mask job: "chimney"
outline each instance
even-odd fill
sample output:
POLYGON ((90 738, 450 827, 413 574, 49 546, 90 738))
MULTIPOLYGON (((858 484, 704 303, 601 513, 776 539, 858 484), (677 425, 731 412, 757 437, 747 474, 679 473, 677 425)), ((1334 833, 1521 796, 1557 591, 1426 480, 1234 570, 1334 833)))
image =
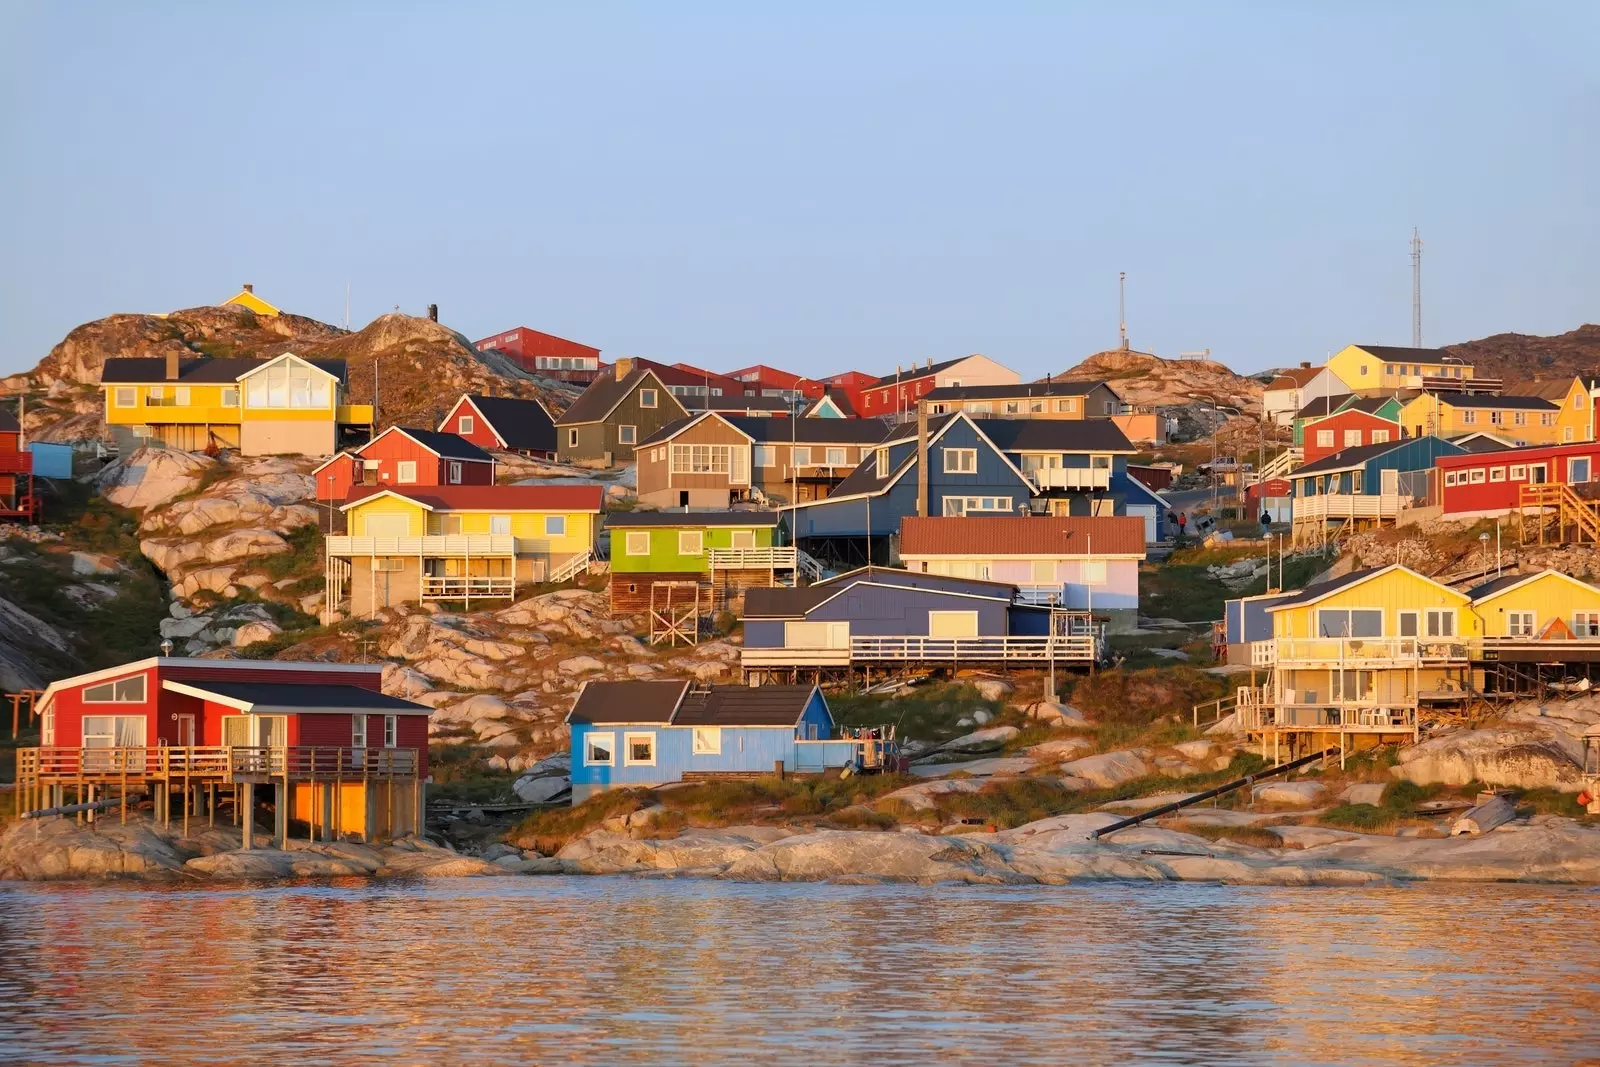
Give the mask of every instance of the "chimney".
POLYGON ((253 283, 243 283, 243 290, 248 293, 253 293, 253 283))
POLYGON ((628 376, 634 368, 635 359, 632 357, 620 357, 615 362, 614 367, 616 380, 620 381, 628 376))
POLYGON ((168 351, 165 356, 165 378, 169 381, 176 381, 179 376, 179 354, 175 351, 168 351))
POLYGON ((917 497, 917 514, 919 518, 928 516, 929 493, 928 461, 928 422, 926 401, 917 400, 917 444, 918 466, 917 497))
POLYGON ((428 305, 428 317, 430 321, 437 323, 438 321, 438 306, 435 302, 428 305))
POLYGON ((1301 369, 1310 369, 1312 364, 1308 361, 1302 361, 1300 364, 1301 369))

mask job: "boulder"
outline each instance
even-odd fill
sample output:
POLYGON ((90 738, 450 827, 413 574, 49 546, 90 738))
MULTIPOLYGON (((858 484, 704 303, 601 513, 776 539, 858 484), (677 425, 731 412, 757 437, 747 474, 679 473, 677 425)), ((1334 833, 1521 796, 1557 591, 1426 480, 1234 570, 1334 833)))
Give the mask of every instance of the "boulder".
POLYGON ((1527 789, 1546 788, 1575 793, 1583 788, 1581 768, 1558 740, 1521 729, 1482 729, 1457 731, 1439 736, 1403 751, 1400 764, 1389 769, 1392 776, 1420 784, 1463 785, 1475 781, 1491 786, 1527 789))
POLYGON ((988 723, 992 717, 988 711, 984 709, 977 709, 972 714, 972 721, 978 725, 984 725, 988 723))
POLYGON ((282 632, 282 628, 272 621, 251 621, 237 627, 233 632, 232 643, 234 647, 244 647, 258 642, 267 640, 282 632))
POLYGON ((1027 882, 1033 880, 1015 875, 996 848, 969 835, 946 837, 916 833, 876 834, 842 831, 819 831, 784 839, 739 856, 730 863, 724 876, 730 879, 756 881, 806 881, 845 877, 883 881, 997 883, 1027 882))
POLYGON ((917 811, 932 810, 938 805, 934 797, 954 793, 970 794, 981 790, 983 782, 973 779, 941 779, 904 787, 879 797, 879 802, 901 803, 917 811))
POLYGON ((1056 702, 1040 701, 1028 705, 1023 711, 1029 718, 1051 726, 1077 726, 1086 724, 1087 720, 1081 711, 1069 705, 1056 702))
POLYGON ((1202 740, 1191 741, 1179 743, 1173 746, 1174 750, 1180 754, 1185 760, 1196 761, 1203 760, 1210 756, 1215 746, 1213 742, 1202 740))
POLYGON ((1057 762, 1074 758, 1093 749, 1094 743, 1086 737, 1070 737, 1048 741, 1028 747, 1025 751, 1026 755, 1038 762, 1057 762))
POLYGON ((192 639, 211 626, 214 617, 207 615, 192 615, 182 618, 170 618, 161 620, 157 629, 162 638, 176 640, 192 639))
POLYGON ((112 503, 129 509, 140 510, 165 503, 193 489, 216 465, 217 461, 192 453, 156 447, 143 447, 108 465, 100 471, 94 480, 102 496, 112 503))
POLYGON ((432 691, 434 687, 430 679, 409 667, 387 662, 383 668, 381 687, 384 694, 413 700, 420 695, 432 691))
POLYGON ((117 573, 121 568, 115 557, 103 554, 75 551, 70 553, 72 569, 74 574, 87 577, 111 575, 117 573))
POLYGON ((1316 803, 1328 789, 1323 783, 1313 781, 1281 782, 1274 781, 1256 784, 1252 790, 1254 802, 1297 807, 1309 807, 1316 803))
POLYGON ((563 674, 576 675, 605 670, 605 664, 593 656, 583 655, 561 660, 558 664, 558 668, 563 674))
POLYGON ((1009 682, 999 679, 972 679, 968 682, 984 700, 998 701, 1003 700, 1015 689, 1009 682))
POLYGON ((526 803, 547 803, 570 790, 570 779, 563 775, 539 775, 525 774, 513 784, 513 791, 519 799, 526 803))
POLYGON ((1386 786, 1382 783, 1356 783, 1349 786, 1339 795, 1339 799, 1343 802, 1351 804, 1362 804, 1380 807, 1386 786))
POLYGON ((1111 788, 1151 774, 1150 767, 1135 753, 1125 750, 1090 756, 1063 764, 1061 771, 1066 776, 1083 780, 1098 788, 1111 788))

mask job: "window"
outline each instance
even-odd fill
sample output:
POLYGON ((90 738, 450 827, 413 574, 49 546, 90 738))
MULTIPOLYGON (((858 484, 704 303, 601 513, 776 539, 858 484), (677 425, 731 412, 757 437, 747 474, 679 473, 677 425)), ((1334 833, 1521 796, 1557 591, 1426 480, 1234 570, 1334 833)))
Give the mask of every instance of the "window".
POLYGON ((228 407, 237 407, 239 404, 239 391, 238 387, 224 387, 220 393, 220 400, 221 406, 228 407))
POLYGON ((695 727, 692 731, 692 753, 696 755, 719 755, 721 751, 721 732, 719 727, 695 727))
POLYGON ((1514 412, 1513 419, 1513 424, 1517 426, 1522 426, 1526 425, 1526 412, 1519 410, 1514 412))
POLYGON ((878 448, 875 452, 875 476, 879 479, 887 478, 889 473, 889 450, 886 448, 878 448))
POLYGON ((1394 365, 1384 364, 1384 371, 1386 376, 1393 376, 1396 372, 1396 368, 1394 365))
POLYGON ((398 715, 384 715, 384 727, 383 748, 396 748, 398 743, 398 715))
POLYGON ((1563 430, 1563 443, 1573 443, 1575 434, 1573 427, 1565 427, 1563 430))
POLYGON ((992 404, 986 400, 982 402, 970 402, 966 405, 966 409, 969 413, 978 414, 987 414, 992 413, 992 404))
POLYGON ((847 464, 847 450, 842 447, 830 447, 826 449, 826 465, 831 466, 843 466, 847 464))
POLYGON ((792 449, 791 460, 791 464, 796 467, 802 467, 811 465, 811 450, 809 446, 794 446, 792 449))
POLYGON ((489 532, 493 535, 509 535, 511 531, 511 519, 509 515, 491 515, 489 522, 489 532))
POLYGON ((137 405, 137 390, 132 387, 117 387, 114 392, 114 401, 116 407, 133 407, 137 405))
POLYGON ((367 716, 363 714, 352 715, 352 737, 351 744, 353 748, 362 749, 366 748, 368 740, 367 733, 367 716))
POLYGON ((730 547, 734 549, 752 549, 756 548, 754 531, 742 530, 731 531, 730 538, 730 547))
MULTIPOLYGON (((671 471, 677 474, 729 474, 735 465, 733 457, 734 449, 743 447, 723 444, 673 444, 671 448, 671 471)), ((742 472, 742 461, 738 465, 742 472)))
POLYGON ((1013 497, 983 497, 945 496, 943 500, 943 514, 948 517, 977 513, 990 513, 994 512, 1007 513, 1011 511, 1013 497))
POLYGON ((1456 614, 1454 609, 1428 609, 1425 614, 1425 636, 1429 638, 1453 638, 1456 633, 1456 614))
POLYGON ((639 403, 641 408, 657 408, 657 390, 650 388, 640 389, 639 398, 639 403))
POLYGON ((1535 613, 1531 611, 1513 611, 1507 613, 1507 635, 1511 637, 1527 638, 1533 636, 1535 625, 1535 613))
POLYGON ((1579 612, 1574 615, 1572 629, 1575 637, 1585 638, 1600 636, 1600 612, 1579 612))
POLYGON ((1419 634, 1419 616, 1417 611, 1412 610, 1398 612, 1399 636, 1405 638, 1416 638, 1419 634))
POLYGON ((439 530, 442 535, 460 535, 464 533, 463 516, 446 514, 439 517, 439 530))
POLYGON ((1056 409, 1058 413, 1071 413, 1076 410, 1077 398, 1063 398, 1056 401, 1056 409))
POLYGON ((1506 479, 1506 468, 1502 467, 1495 467, 1490 469, 1489 474, 1489 482, 1504 482, 1506 479))
POLYGON ((1319 609, 1317 613, 1318 636, 1324 638, 1374 638, 1383 636, 1383 612, 1379 609, 1319 609))
POLYGON ((1006 401, 1003 409, 1006 414, 1020 414, 1020 403, 1015 401, 1006 401))
POLYGON ((849 621, 825 622, 785 621, 784 626, 784 648, 821 648, 842 649, 850 647, 849 621))
POLYGON ((703 533, 699 531, 678 531, 678 555, 703 555, 703 533))
POLYGON ((399 461, 396 466, 396 472, 397 482, 401 484, 414 484, 417 479, 417 466, 416 461, 399 461))
POLYGON ((1490 420, 1491 425, 1502 425, 1504 418, 1504 412, 1500 410, 1496 409, 1489 412, 1490 420))
POLYGON ((547 515, 544 520, 544 531, 547 536, 566 536, 566 515, 547 515))
POLYGON ((1552 412, 1541 412, 1541 426, 1546 427, 1550 427, 1555 425, 1555 414, 1552 412))
POLYGON ((1088 560, 1079 562, 1079 577, 1082 584, 1093 586, 1100 586, 1105 584, 1107 575, 1107 563, 1103 560, 1088 560))
POLYGON ((1044 401, 1035 400, 1029 402, 1029 413, 1043 413, 1045 409, 1044 401))
POLYGON ((1453 471, 1446 471, 1444 483, 1448 488, 1457 485, 1457 472, 1453 471))
POLYGON ((976 472, 976 449, 947 447, 943 449, 943 469, 945 473, 971 474, 976 472))
POLYGON ((637 432, 636 426, 632 425, 618 425, 618 443, 621 445, 632 445, 636 442, 637 432))
POLYGON ((625 538, 625 554, 631 556, 648 556, 651 550, 650 535, 649 531, 628 531, 625 538))
POLYGON ((462 436, 466 436, 474 433, 474 420, 472 416, 468 415, 463 415, 458 417, 458 434, 462 436))
POLYGON ((626 733, 624 737, 624 766, 655 766, 655 735, 651 733, 626 733))
POLYGON ((1509 468, 1509 476, 1511 480, 1516 481, 1524 480, 1526 476, 1526 465, 1514 465, 1509 468))
POLYGON ((1370 436, 1372 444, 1388 443, 1390 439, 1390 431, 1386 430, 1372 430, 1370 436))
POLYGON ((1462 423, 1466 425, 1472 425, 1476 423, 1477 419, 1477 411, 1467 410, 1461 413, 1462 419, 1462 423))
POLYGON ((579 436, 579 431, 574 428, 568 430, 568 447, 571 448, 578 446, 579 436))
POLYGON ((1316 440, 1319 448, 1331 448, 1334 444, 1335 435, 1333 430, 1318 430, 1316 440))
POLYGON ((1365 363, 1360 366, 1359 372, 1360 376, 1367 376, 1368 372, 1368 367, 1365 363))
POLYGON ((82 721, 82 744, 84 748, 136 748, 145 746, 147 721, 144 716, 127 716, 96 715, 84 717, 82 721))
POLYGON ((974 610, 928 610, 927 633, 929 637, 944 638, 967 638, 979 636, 978 612, 974 610))
POLYGON ((1361 445, 1362 441, 1362 432, 1358 429, 1350 429, 1344 431, 1343 440, 1344 447, 1356 447, 1361 445))
POLYGON ((447 472, 447 482, 450 484, 460 484, 462 477, 462 465, 460 461, 449 461, 447 472))
POLYGON ((753 463, 758 468, 769 468, 776 465, 775 448, 770 445, 754 445, 753 463))
POLYGON ((397 573, 402 571, 404 567, 404 559, 397 557, 374 557, 372 569, 377 572, 384 573, 397 573))
POLYGON ((1033 560, 1031 564, 1031 580, 1033 584, 1043 585, 1054 584, 1056 577, 1056 565, 1054 561, 1048 560, 1033 560))
POLYGON ((84 690, 82 700, 86 703, 143 703, 146 699, 146 676, 141 673, 90 687, 84 690))
POLYGON ((1590 481, 1591 465, 1589 457, 1575 457, 1568 460, 1568 482, 1574 484, 1582 484, 1590 481))
POLYGON ((614 762, 614 734, 609 732, 603 733, 590 733, 585 736, 584 766, 612 766, 614 762))
POLYGON ((252 373, 247 380, 247 394, 248 406, 255 408, 298 409, 326 408, 331 405, 332 390, 330 377, 319 370, 293 360, 285 359, 252 373))
POLYGON ((1485 482, 1486 478, 1486 471, 1480 468, 1471 470, 1468 474, 1468 479, 1470 484, 1481 484, 1485 482))

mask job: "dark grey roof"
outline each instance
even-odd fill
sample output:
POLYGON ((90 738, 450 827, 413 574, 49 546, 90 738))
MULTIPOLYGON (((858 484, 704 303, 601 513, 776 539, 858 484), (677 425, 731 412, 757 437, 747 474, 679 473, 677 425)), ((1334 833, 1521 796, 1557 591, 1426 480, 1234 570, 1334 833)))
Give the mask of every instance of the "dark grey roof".
POLYGON ((663 425, 636 445, 636 449, 669 439, 698 419, 700 415, 692 415, 680 419, 676 419, 663 425))
POLYGON ((902 568, 862 567, 826 579, 809 587, 798 588, 778 587, 747 589, 744 602, 746 618, 778 618, 799 617, 851 586, 863 582, 914 587, 937 592, 947 592, 1010 600, 1015 596, 1016 586, 1010 583, 915 572, 902 568))
POLYGON ((1529 580, 1545 572, 1537 571, 1530 574, 1515 574, 1505 575, 1485 582, 1466 591, 1468 598, 1472 600, 1477 600, 1529 580))
POLYGON ((453 459, 492 462, 494 458, 474 443, 453 433, 409 427, 396 427, 395 429, 407 435, 444 458, 453 459))
POLYGON ((1370 414, 1375 414, 1395 397, 1385 395, 1367 397, 1356 397, 1343 404, 1341 410, 1353 410, 1360 411, 1370 414))
POLYGON ((1388 442, 1347 448, 1294 470, 1287 475, 1291 481, 1307 476, 1344 470, 1361 465, 1417 439, 1409 438, 1388 442))
POLYGON ((183 681, 184 685, 233 700, 246 701, 261 707, 296 708, 345 708, 417 713, 429 713, 433 710, 427 706, 354 685, 344 684, 312 684, 218 681, 183 681))
POLYGON ((1296 593, 1272 604, 1269 610, 1275 610, 1308 602, 1356 583, 1384 568, 1375 567, 1353 571, 1343 576, 1307 586, 1296 593))
POLYGON ((745 591, 744 618, 773 618, 800 617, 838 592, 837 588, 820 585, 799 588, 779 587, 753 587, 745 591))
POLYGON ((691 690, 683 699, 671 721, 674 726, 794 726, 799 722, 814 689, 813 685, 767 685, 756 687, 737 685, 718 685, 705 690, 691 690))
POLYGON ((1044 397, 1083 396, 1102 386, 1116 394, 1104 381, 1084 381, 1044 380, 1035 382, 1006 385, 988 385, 939 387, 923 395, 925 399, 930 401, 949 400, 975 400, 1044 397))
POLYGON ((557 448, 556 432, 550 414, 538 400, 470 394, 468 398, 510 450, 553 451, 557 448))
POLYGON ((876 494, 883 491, 901 471, 915 464, 917 451, 913 448, 881 478, 877 476, 877 465, 874 457, 868 456, 835 487, 824 500, 847 497, 864 494, 876 494))
POLYGON ((1357 344, 1356 347, 1386 362, 1399 363, 1403 362, 1442 363, 1465 365, 1466 361, 1452 355, 1444 349, 1433 349, 1404 347, 1367 345, 1357 344))
POLYGON ((1002 451, 1122 452, 1131 454, 1136 451, 1123 432, 1113 421, 1103 418, 1077 419, 977 419, 975 425, 1002 451))
POLYGON ((781 513, 774 511, 758 510, 736 511, 674 511, 611 512, 606 515, 605 526, 610 527, 693 527, 728 526, 740 527, 775 526, 781 521, 781 513))
POLYGON ((719 395, 694 395, 677 397, 681 405, 690 412, 711 411, 725 412, 766 411, 789 413, 792 409, 791 401, 783 397, 723 394, 719 395))
POLYGON ((568 723, 590 724, 668 723, 690 683, 682 680, 634 680, 630 681, 592 681, 585 684, 567 718, 568 723))
POLYGON ((804 413, 808 415, 818 407, 824 399, 831 400, 838 410, 847 418, 855 418, 859 414, 855 409, 848 394, 844 389, 836 387, 828 387, 823 395, 816 398, 804 409, 804 413))
POLYGON ((1295 415, 1295 419, 1315 418, 1325 416, 1339 409, 1343 403, 1351 398, 1351 394, 1344 393, 1323 397, 1316 397, 1307 402, 1295 415))
POLYGON ((1442 404, 1460 408, 1509 409, 1548 411, 1559 410, 1559 405, 1541 397, 1530 396, 1456 393, 1433 393, 1434 398, 1442 404))
POLYGON ((928 365, 916 365, 897 373, 883 376, 874 381, 868 388, 920 379, 947 369, 971 357, 971 354, 928 365))
MULTIPOLYGON (((647 376, 653 375, 653 368, 646 366, 636 366, 619 381, 613 370, 597 376, 579 397, 556 421, 558 427, 603 422, 617 404, 634 391, 647 376)), ((657 403, 665 406, 669 401, 680 411, 684 410, 681 400, 670 392, 657 378, 659 393, 657 403)))
POLYGON ((1513 450, 1514 446, 1497 439, 1487 432, 1480 431, 1475 432, 1453 440, 1452 442, 1469 454, 1485 454, 1513 450))
MULTIPOLYGON (((179 360, 177 382, 186 384, 233 383, 242 375, 270 361, 266 359, 234 357, 222 358, 198 357, 179 360)), ((160 384, 168 382, 165 357, 113 357, 105 360, 102 370, 101 383, 160 384)), ((347 382, 347 362, 343 359, 304 359, 308 363, 347 382)))
POLYGON ((781 443, 794 440, 799 443, 848 444, 868 445, 882 442, 889 434, 890 426, 879 419, 843 418, 803 418, 798 419, 727 416, 727 421, 757 441, 764 443, 781 443))
POLYGON ((20 427, 16 415, 7 408, 0 408, 0 432, 20 432, 20 427))

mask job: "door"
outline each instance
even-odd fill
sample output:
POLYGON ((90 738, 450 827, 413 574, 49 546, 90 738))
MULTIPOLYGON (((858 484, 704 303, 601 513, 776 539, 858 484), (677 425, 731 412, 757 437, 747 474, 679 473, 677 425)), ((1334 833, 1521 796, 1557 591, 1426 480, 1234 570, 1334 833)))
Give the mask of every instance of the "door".
POLYGON ((729 483, 733 485, 746 485, 750 484, 749 459, 748 449, 738 446, 732 446, 730 450, 730 466, 729 483))
POLYGON ((176 744, 181 747, 190 747, 195 745, 195 716, 191 714, 177 714, 176 719, 177 728, 176 733, 176 744))
POLYGON ((978 611, 937 611, 929 610, 928 633, 930 637, 951 638, 969 638, 978 636, 978 611))
POLYGON ((1399 471, 1395 469, 1385 469, 1381 472, 1381 493, 1385 496, 1395 496, 1399 494, 1399 471))
POLYGON ((1528 470, 1528 480, 1530 484, 1544 484, 1547 480, 1547 465, 1543 463, 1538 464, 1530 464, 1528 470))

